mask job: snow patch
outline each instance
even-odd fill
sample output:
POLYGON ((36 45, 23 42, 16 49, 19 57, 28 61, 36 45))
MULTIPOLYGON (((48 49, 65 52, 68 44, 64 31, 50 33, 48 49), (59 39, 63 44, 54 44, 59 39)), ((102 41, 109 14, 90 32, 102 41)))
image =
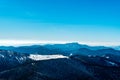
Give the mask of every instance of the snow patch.
POLYGON ((67 56, 59 55, 41 55, 35 54, 31 54, 29 57, 29 58, 37 61, 40 60, 45 60, 54 59, 65 58, 69 58, 67 56))
POLYGON ((110 61, 108 63, 114 66, 119 66, 115 63, 110 61))
POLYGON ((0 57, 4 58, 4 55, 0 54, 0 57))

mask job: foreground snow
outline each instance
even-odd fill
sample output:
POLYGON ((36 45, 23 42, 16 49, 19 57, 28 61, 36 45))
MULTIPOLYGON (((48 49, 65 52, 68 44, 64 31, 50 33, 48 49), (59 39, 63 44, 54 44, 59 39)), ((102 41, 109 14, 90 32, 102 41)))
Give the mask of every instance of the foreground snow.
POLYGON ((54 59, 65 58, 69 58, 67 56, 59 55, 41 55, 35 54, 31 54, 29 57, 29 58, 37 61, 40 60, 45 60, 54 59))

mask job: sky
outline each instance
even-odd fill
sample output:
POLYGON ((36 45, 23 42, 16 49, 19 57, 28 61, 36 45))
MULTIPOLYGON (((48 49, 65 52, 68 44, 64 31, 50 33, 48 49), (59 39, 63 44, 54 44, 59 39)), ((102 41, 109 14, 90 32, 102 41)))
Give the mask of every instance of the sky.
POLYGON ((16 43, 18 44, 28 42, 28 43, 45 42, 77 42, 89 44, 94 45, 120 45, 120 36, 119 38, 120 30, 120 1, 118 0, 0 0, 0 44, 7 44, 12 43, 10 44, 16 43))

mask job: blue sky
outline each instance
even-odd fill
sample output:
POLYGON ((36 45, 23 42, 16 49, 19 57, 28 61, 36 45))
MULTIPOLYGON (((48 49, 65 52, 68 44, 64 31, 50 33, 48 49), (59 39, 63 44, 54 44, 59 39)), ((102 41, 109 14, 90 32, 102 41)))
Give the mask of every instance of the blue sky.
POLYGON ((50 41, 75 41, 84 42, 99 43, 100 45, 101 42, 106 43, 118 44, 119 46, 120 38, 119 36, 120 32, 120 4, 119 6, 120 1, 118 0, 0 0, 0 39, 3 40, 31 40, 50 41))

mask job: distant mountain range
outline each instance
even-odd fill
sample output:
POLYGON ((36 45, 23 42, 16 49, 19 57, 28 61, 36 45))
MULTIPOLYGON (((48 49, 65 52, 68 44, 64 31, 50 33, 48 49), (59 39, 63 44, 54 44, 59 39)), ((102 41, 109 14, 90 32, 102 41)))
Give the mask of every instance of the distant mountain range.
POLYGON ((17 47, 9 46, 8 47, 4 46, 0 46, 0 49, 6 50, 10 50, 15 52, 22 53, 30 54, 31 53, 36 54, 40 54, 44 55, 49 54, 58 54, 67 55, 67 56, 71 54, 73 55, 77 54, 90 55, 98 55, 111 54, 120 55, 120 53, 119 48, 117 51, 117 48, 113 49, 115 48, 100 46, 93 46, 83 45, 76 43, 68 43, 64 44, 52 44, 40 45, 24 46, 17 47))
POLYGON ((111 48, 118 50, 120 50, 120 46, 114 46, 111 48))

